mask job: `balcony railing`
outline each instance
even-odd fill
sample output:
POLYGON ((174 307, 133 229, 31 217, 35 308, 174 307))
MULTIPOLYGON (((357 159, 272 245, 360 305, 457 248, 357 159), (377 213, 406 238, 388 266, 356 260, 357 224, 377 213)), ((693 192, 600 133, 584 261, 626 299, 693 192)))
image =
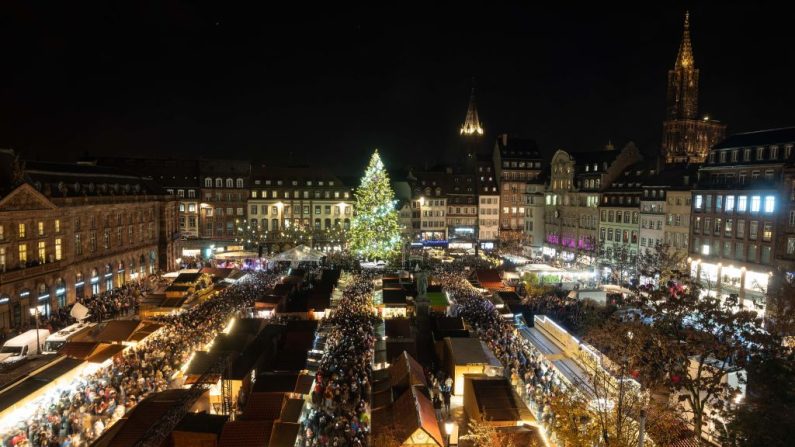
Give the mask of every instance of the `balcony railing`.
POLYGON ((0 272, 0 284, 8 283, 24 279, 31 278, 61 270, 61 261, 54 261, 33 266, 25 267, 20 267, 9 271, 6 265, 6 272, 0 272))

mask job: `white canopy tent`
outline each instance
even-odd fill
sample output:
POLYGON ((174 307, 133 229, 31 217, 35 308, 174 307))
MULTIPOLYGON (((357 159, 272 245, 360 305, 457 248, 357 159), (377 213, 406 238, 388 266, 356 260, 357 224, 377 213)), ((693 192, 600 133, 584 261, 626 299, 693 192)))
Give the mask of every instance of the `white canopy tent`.
POLYGON ((70 312, 70 316, 74 318, 79 321, 86 319, 89 313, 89 309, 84 306, 80 302, 74 304, 70 312))
POLYGON ((324 253, 313 249, 302 244, 281 253, 269 259, 272 262, 279 262, 290 261, 292 267, 297 267, 299 262, 320 262, 325 255, 324 253))

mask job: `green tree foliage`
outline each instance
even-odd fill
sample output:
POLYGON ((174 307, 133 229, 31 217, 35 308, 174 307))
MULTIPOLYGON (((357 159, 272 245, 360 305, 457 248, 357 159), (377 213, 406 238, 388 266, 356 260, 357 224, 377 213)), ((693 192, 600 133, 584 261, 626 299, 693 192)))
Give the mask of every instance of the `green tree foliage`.
POLYGON ((350 248, 359 257, 366 260, 388 260, 399 252, 401 240, 397 211, 395 207, 394 193, 391 187, 388 175, 376 149, 372 156, 360 185, 356 192, 355 215, 353 219, 350 234, 350 248))

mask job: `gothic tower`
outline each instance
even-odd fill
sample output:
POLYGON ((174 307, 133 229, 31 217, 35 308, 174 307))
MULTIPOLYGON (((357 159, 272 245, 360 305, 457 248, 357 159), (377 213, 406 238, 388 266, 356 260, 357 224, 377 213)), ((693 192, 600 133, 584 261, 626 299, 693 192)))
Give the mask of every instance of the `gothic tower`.
POLYGON ((686 12, 682 39, 673 69, 668 71, 667 99, 666 116, 663 125, 662 152, 666 163, 701 163, 705 160, 711 146, 723 139, 726 126, 706 116, 698 118, 698 93, 699 71, 695 66, 690 32, 689 13, 686 12))
POLYGON ((699 70, 695 67, 690 36, 689 23, 689 13, 686 12, 683 36, 675 64, 673 69, 668 71, 667 104, 667 119, 696 119, 698 102, 698 84, 699 70))
POLYGON ((484 131, 481 123, 479 119, 478 112, 476 106, 474 80, 465 120, 460 129, 460 134, 462 139, 463 155, 465 158, 464 163, 465 170, 474 172, 478 150, 483 140, 484 131))

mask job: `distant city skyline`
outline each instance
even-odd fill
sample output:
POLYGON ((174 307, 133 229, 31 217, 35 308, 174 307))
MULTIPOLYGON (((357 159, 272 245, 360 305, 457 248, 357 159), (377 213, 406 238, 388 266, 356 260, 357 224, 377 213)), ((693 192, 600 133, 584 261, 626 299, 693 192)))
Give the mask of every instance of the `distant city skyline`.
POLYGON ((676 61, 685 10, 690 10, 693 50, 700 72, 699 111, 728 125, 727 134, 792 125, 789 103, 795 100, 795 88, 789 78, 794 62, 787 54, 785 16, 752 4, 728 5, 682 2, 615 10, 507 9, 487 8, 479 12, 439 9, 408 17, 385 11, 339 11, 318 18, 190 4, 164 8, 135 5, 116 7, 5 5, 1 42, 7 65, 0 77, 0 147, 12 148, 31 159, 73 159, 86 154, 260 159, 278 166, 291 163, 324 165, 345 176, 360 173, 371 150, 379 148, 389 169, 429 165, 453 160, 474 76, 477 80, 478 111, 489 147, 501 132, 535 139, 547 159, 558 148, 575 151, 597 150, 610 141, 619 147, 632 139, 646 156, 659 153, 666 102, 666 75, 676 61))

